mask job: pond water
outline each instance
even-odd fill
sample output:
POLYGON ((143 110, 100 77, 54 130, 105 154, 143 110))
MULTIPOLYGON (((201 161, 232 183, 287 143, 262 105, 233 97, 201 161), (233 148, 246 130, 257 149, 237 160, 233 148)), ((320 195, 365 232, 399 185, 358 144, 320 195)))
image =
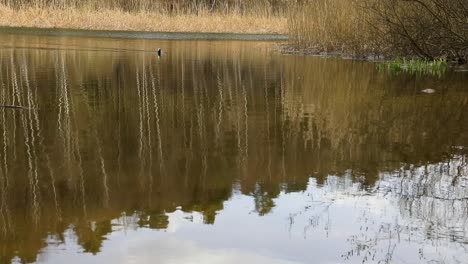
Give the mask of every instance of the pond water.
POLYGON ((468 72, 455 72, 442 76, 417 76, 379 72, 375 63, 278 54, 273 42, 220 41, 138 40, 8 35, 0 37, 0 105, 21 105, 24 109, 0 108, 0 263, 362 263, 467 263, 468 249, 468 72), (160 59, 155 52, 159 46, 165 52, 160 59), (434 89, 436 93, 421 93, 425 89, 434 89))

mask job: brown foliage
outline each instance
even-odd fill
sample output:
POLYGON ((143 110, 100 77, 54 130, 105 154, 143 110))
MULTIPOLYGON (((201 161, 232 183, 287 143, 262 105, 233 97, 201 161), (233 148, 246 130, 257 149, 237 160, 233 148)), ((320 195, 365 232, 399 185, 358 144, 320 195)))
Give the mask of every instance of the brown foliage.
POLYGON ((69 8, 111 9, 116 9, 128 12, 160 12, 166 14, 196 14, 210 12, 225 13, 248 14, 275 15, 281 15, 287 5, 288 0, 0 0, 0 4, 18 9, 27 7, 54 8, 58 8, 62 9, 69 8))
POLYGON ((166 13, 145 11, 133 12, 128 12, 120 10, 81 8, 74 8, 60 9, 48 7, 39 8, 33 7, 24 7, 18 10, 0 5, 0 25, 14 27, 49 28, 82 29, 95 30, 149 31, 152 32, 162 31, 167 32, 201 32, 223 33, 225 32, 232 33, 272 34, 276 33, 285 34, 287 31, 287 20, 279 16, 263 16, 251 14, 227 14, 215 12, 211 13, 206 12, 198 14, 180 14, 175 11, 171 14, 166 13))
POLYGON ((394 51, 405 55, 410 54, 419 56, 423 58, 432 59, 439 57, 444 57, 458 59, 462 59, 468 57, 468 0, 384 0, 382 1, 367 1, 372 3, 365 7, 374 14, 376 34, 389 43, 394 51))
POLYGON ((294 5, 288 19, 291 37, 297 48, 313 48, 319 51, 340 52, 351 54, 374 54, 396 56, 418 56, 422 58, 431 59, 442 57, 464 61, 468 55, 468 0, 307 0, 303 0, 294 5))

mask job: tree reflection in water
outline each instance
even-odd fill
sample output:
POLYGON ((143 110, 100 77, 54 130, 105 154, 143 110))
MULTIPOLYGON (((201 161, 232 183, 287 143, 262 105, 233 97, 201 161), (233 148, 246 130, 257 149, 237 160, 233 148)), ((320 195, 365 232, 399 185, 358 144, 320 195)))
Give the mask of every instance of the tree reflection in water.
MULTIPOLYGON (((337 250, 336 261, 390 263, 397 256, 414 254, 400 251, 411 241, 418 245, 418 256, 426 262, 444 259, 448 254, 434 255, 432 244, 450 249, 462 248, 466 242, 467 162, 468 101, 465 88, 466 76, 448 76, 444 79, 416 79, 410 76, 388 76, 375 70, 374 65, 358 62, 287 56, 270 53, 271 43, 186 41, 161 41, 157 43, 171 54, 159 60, 145 51, 155 43, 150 41, 132 40, 121 41, 99 40, 99 49, 95 49, 98 40, 25 36, 7 36, 0 42, 0 105, 18 104, 29 108, 22 110, 0 109, 0 262, 34 262, 54 247, 79 245, 83 251, 98 255, 106 249, 104 241, 115 234, 144 230, 170 231, 174 226, 204 223, 202 229, 224 231, 236 229, 247 238, 249 227, 236 225, 252 220, 259 232, 273 236, 264 238, 263 243, 284 243, 280 250, 290 250, 294 256, 284 257, 304 262, 310 259, 308 251, 299 251, 288 245, 288 235, 303 238, 297 247, 330 245, 330 251, 337 250), (439 86, 437 95, 421 95, 420 89, 439 86), (235 224, 224 219, 222 215, 230 215, 235 224), (238 208, 247 199, 250 205, 238 208), (352 229, 341 230, 352 223, 352 229), (321 238, 317 245, 314 237, 321 238)), ((216 238, 213 231, 195 239, 216 238)), ((466 256, 466 250, 461 249, 462 254, 449 255, 457 259, 466 256)), ((326 261, 326 253, 321 251, 315 257, 326 261)), ((244 242, 233 240, 240 247, 244 242)))

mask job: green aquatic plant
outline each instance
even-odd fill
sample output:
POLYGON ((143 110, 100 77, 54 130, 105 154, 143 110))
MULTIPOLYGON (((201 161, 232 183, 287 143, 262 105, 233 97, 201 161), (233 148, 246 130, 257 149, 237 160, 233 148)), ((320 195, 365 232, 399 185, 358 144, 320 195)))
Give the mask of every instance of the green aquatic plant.
POLYGON ((415 59, 397 58, 393 60, 382 64, 378 66, 379 70, 386 70, 393 73, 405 72, 411 74, 425 74, 441 76, 447 72, 448 68, 448 62, 444 59, 429 60, 421 59, 415 59))

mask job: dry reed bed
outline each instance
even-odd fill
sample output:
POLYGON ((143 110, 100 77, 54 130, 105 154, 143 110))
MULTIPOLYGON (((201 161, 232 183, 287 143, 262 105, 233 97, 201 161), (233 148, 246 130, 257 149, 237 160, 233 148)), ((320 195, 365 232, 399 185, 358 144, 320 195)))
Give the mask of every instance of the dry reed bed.
POLYGON ((291 42, 297 49, 309 49, 320 52, 337 52, 356 55, 359 53, 368 54, 372 52, 372 48, 374 48, 372 36, 369 30, 369 16, 359 8, 358 1, 342 0, 317 0, 312 3, 308 2, 294 6, 290 10, 288 17, 288 31, 290 35, 291 42))
POLYGON ((318 52, 337 52, 357 56, 379 55, 413 57, 417 57, 432 60, 436 58, 445 58, 463 63, 468 59, 468 0, 420 0, 416 1, 400 0, 303 0, 299 4, 291 6, 288 13, 288 30, 292 44, 297 49, 306 49, 318 52))
POLYGON ((89 8, 69 9, 26 7, 18 9, 14 9, 0 4, 0 26, 21 27, 56 28, 88 29, 95 30, 114 30, 147 31, 188 32, 211 32, 220 33, 224 32, 235 33, 254 33, 258 34, 273 33, 285 34, 287 31, 287 19, 277 16, 256 16, 252 14, 238 14, 204 13, 196 15, 192 14, 183 14, 171 15, 154 12, 127 12, 117 9, 108 9, 94 10, 89 8))

